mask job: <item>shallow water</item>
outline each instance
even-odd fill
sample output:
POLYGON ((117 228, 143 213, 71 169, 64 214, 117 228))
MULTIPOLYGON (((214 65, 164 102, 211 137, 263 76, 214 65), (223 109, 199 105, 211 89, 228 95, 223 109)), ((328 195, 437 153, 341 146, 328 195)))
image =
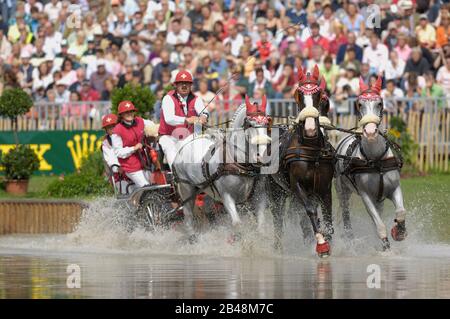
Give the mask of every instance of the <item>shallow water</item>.
MULTIPOLYGON (((341 238, 339 217, 337 217, 336 234, 332 246, 332 255, 326 259, 320 259, 315 255, 313 245, 305 244, 298 228, 298 218, 294 215, 287 221, 283 254, 277 253, 272 249, 272 228, 269 217, 265 234, 257 234, 251 220, 247 220, 241 242, 231 245, 226 241, 230 233, 226 226, 202 231, 198 244, 190 245, 182 241, 183 233, 176 229, 153 234, 138 229, 130 233, 124 225, 127 219, 122 210, 117 210, 110 198, 97 201, 84 215, 78 228, 74 233, 66 235, 40 235, 36 236, 16 235, 0 237, 0 298, 450 298, 450 246, 448 242, 432 240, 426 233, 428 225, 423 223, 421 214, 411 214, 409 221, 409 236, 405 242, 391 242, 392 250, 388 253, 380 252, 380 246, 367 215, 355 214, 353 221, 356 239, 350 243, 341 238), (378 275, 379 285, 371 288, 372 279, 378 275), (80 288, 71 288, 78 278, 80 288), (71 275, 72 271, 80 270, 71 275)), ((392 215, 386 215, 386 222, 389 229, 392 225, 392 215)))

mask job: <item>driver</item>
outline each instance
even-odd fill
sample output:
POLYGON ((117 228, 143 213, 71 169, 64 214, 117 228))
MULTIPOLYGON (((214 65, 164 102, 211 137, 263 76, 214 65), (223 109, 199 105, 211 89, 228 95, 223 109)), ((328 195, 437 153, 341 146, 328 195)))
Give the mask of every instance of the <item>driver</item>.
POLYGON ((118 123, 115 127, 111 136, 114 152, 118 159, 120 165, 128 178, 133 181, 136 187, 142 187, 150 184, 150 172, 144 170, 144 159, 141 151, 143 147, 144 127, 147 126, 152 126, 156 125, 152 121, 143 119, 134 114, 137 110, 133 103, 126 100, 119 103, 118 110, 118 123))
POLYGON ((177 141, 193 133, 195 123, 205 124, 209 116, 208 110, 206 109, 202 100, 192 93, 192 89, 193 79, 191 74, 187 71, 179 71, 176 75, 174 83, 176 90, 169 91, 162 101, 159 132, 159 143, 166 157, 167 162, 171 168, 177 152, 177 141))

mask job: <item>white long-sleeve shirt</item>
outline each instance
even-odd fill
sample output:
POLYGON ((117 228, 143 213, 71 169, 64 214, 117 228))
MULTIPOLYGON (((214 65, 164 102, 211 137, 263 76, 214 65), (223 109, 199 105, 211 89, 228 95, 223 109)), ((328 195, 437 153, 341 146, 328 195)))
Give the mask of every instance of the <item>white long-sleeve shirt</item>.
POLYGON ((120 166, 117 156, 116 156, 112 146, 107 139, 104 139, 102 143, 102 147, 103 157, 106 163, 110 169, 113 165, 117 165, 120 166))
MULTIPOLYGON (((161 107, 164 117, 165 121, 168 125, 172 126, 176 126, 184 123, 186 117, 175 115, 175 105, 171 96, 167 95, 163 98, 161 107)), ((198 115, 204 114, 209 115, 209 113, 204 104, 201 98, 197 98, 194 107, 198 115)), ((184 107, 184 113, 187 114, 187 98, 188 97, 184 98, 179 95, 179 98, 183 101, 184 107)))
POLYGON ((403 60, 399 59, 396 65, 394 66, 391 60, 388 61, 386 67, 385 72, 385 76, 386 80, 395 79, 401 78, 404 72, 404 71, 406 64, 403 60))
POLYGON ((229 41, 231 44, 231 51, 232 55, 236 57, 239 56, 240 52, 240 50, 244 42, 244 38, 241 34, 237 34, 235 38, 230 37, 232 36, 226 38, 223 42, 225 46, 229 41))
POLYGON ((370 45, 364 49, 363 54, 363 63, 368 63, 372 68, 376 69, 376 72, 381 72, 385 71, 387 63, 389 59, 389 52, 387 46, 381 43, 378 43, 375 49, 370 45))
MULTIPOLYGON (((122 138, 118 135, 116 134, 112 134, 111 139, 112 139, 112 143, 115 156, 122 159, 127 158, 132 155, 135 151, 133 146, 124 147, 122 138)), ((143 119, 144 123, 144 126, 150 125, 154 125, 154 122, 150 120, 143 119)))
POLYGON ((183 43, 184 44, 188 42, 190 34, 188 30, 183 29, 177 34, 176 34, 172 31, 170 31, 167 35, 166 42, 171 45, 175 45, 179 42, 183 43))

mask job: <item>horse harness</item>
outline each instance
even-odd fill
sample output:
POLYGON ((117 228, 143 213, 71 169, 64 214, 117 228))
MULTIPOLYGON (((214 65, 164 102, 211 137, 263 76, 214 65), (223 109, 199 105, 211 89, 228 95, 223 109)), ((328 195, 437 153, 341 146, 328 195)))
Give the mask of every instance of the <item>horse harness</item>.
POLYGON ((380 177, 378 190, 377 201, 380 202, 384 200, 383 196, 384 190, 384 173, 394 170, 400 171, 403 165, 403 159, 400 146, 396 143, 387 138, 385 134, 380 133, 383 138, 385 139, 386 143, 384 152, 376 159, 368 160, 361 144, 361 136, 357 135, 354 140, 347 149, 346 155, 336 155, 336 157, 344 159, 344 170, 342 174, 347 177, 358 193, 358 189, 355 179, 355 175, 365 173, 378 173, 380 177), (354 151, 358 148, 358 146, 362 155, 365 159, 353 156, 354 151), (384 158, 391 147, 395 156, 384 158))
POLYGON ((283 167, 287 170, 290 164, 294 162, 301 161, 310 163, 314 163, 313 182, 313 192, 318 192, 318 188, 320 184, 320 173, 319 168, 321 164, 335 165, 335 150, 324 135, 320 132, 318 137, 310 138, 303 136, 302 131, 302 125, 298 125, 296 129, 298 131, 291 131, 287 145, 290 145, 293 137, 297 134, 299 145, 295 146, 291 146, 284 150, 283 149, 282 158, 283 167), (315 145, 311 142, 318 139, 319 138, 321 142, 320 145, 315 145))
MULTIPOLYGON (((227 175, 254 177, 258 176, 260 172, 260 168, 255 166, 250 163, 246 163, 244 164, 236 162, 230 163, 226 163, 226 141, 224 140, 221 147, 215 144, 211 145, 205 156, 203 157, 201 165, 203 177, 206 178, 204 182, 194 185, 199 189, 198 194, 210 186, 213 193, 219 194, 214 182, 220 178, 227 175), (219 148, 222 148, 224 161, 219 163, 216 171, 212 175, 210 172, 210 160, 219 148)), ((191 181, 180 178, 176 172, 175 167, 171 167, 175 182, 191 184, 191 181)), ((183 202, 189 201, 189 198, 183 202)))

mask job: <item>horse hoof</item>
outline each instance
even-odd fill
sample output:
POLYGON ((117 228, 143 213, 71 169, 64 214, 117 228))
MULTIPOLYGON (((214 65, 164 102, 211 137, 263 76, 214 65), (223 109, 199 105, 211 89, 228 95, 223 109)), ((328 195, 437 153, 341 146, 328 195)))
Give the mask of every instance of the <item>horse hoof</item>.
POLYGON ((395 222, 396 223, 392 229, 391 230, 391 234, 392 238, 396 241, 402 241, 407 237, 407 233, 406 228, 405 221, 398 222, 396 219, 395 222))
POLYGON ((326 240, 325 242, 321 244, 317 243, 316 247, 316 251, 319 257, 324 258, 330 256, 330 246, 328 242, 326 240))
POLYGON ((383 251, 387 251, 390 250, 390 244, 388 238, 386 237, 387 238, 383 238, 382 241, 382 245, 383 251))

